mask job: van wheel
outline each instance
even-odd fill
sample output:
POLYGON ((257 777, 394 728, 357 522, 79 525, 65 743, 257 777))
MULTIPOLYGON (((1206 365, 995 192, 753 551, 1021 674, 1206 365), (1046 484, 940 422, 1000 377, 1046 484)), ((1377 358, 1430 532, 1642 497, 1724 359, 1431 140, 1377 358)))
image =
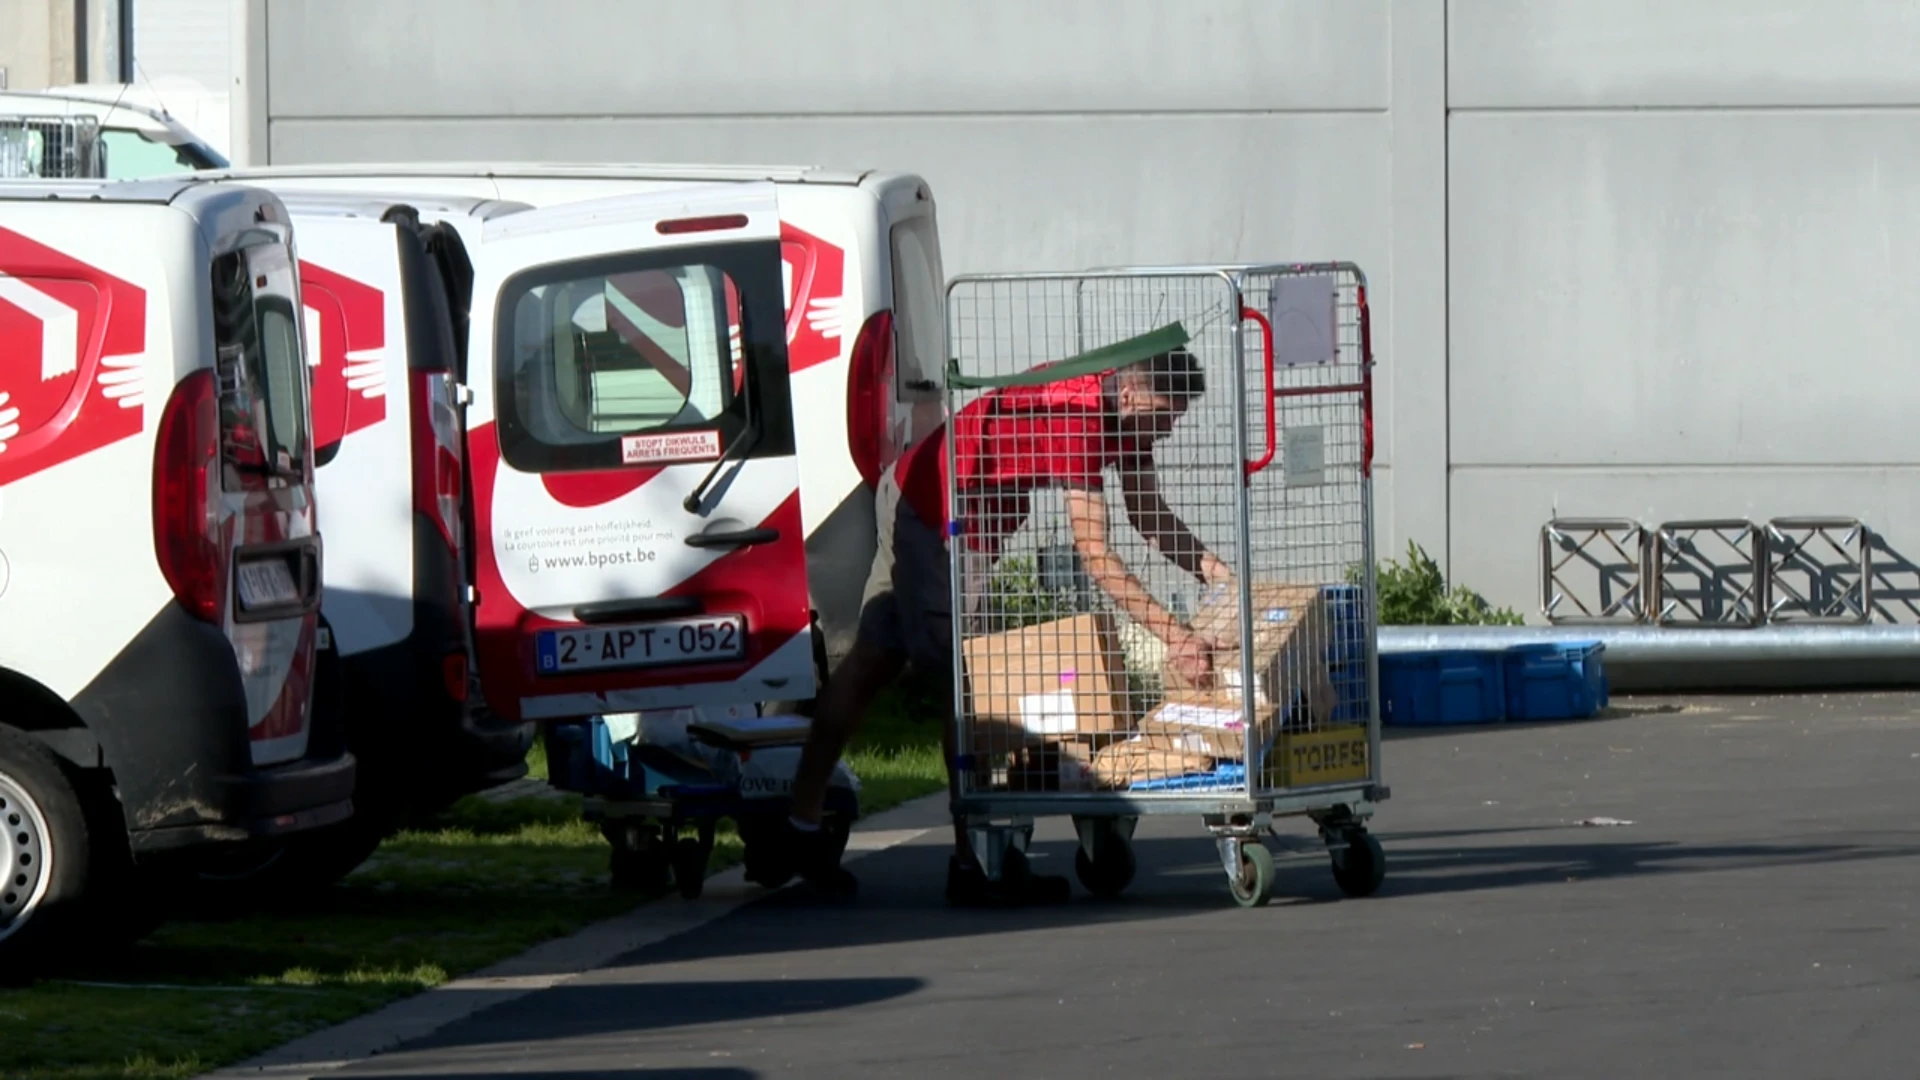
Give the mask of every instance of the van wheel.
POLYGON ((71 943, 64 940, 67 925, 78 926, 76 908, 84 899, 92 859, 84 803, 54 756, 32 738, 10 728, 0 727, 0 830, 0 923, 0 979, 27 979, 42 964, 59 956, 71 943))

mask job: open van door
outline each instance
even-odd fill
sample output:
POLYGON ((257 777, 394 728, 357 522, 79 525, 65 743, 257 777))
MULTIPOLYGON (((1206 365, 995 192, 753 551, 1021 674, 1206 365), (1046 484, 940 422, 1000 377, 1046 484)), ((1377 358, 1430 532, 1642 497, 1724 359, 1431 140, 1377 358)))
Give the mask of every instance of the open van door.
POLYGON ((514 214, 486 222, 476 246, 469 360, 469 438, 477 536, 476 646, 483 690, 494 710, 513 719, 559 719, 672 706, 806 698, 816 691, 787 352, 779 217, 774 185, 758 182, 597 200, 514 214))

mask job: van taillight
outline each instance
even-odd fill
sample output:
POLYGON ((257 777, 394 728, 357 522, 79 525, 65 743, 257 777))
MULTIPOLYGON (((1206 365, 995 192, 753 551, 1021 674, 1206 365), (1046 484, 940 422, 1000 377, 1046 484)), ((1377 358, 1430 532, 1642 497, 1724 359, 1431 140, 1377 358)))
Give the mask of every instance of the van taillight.
POLYGON ((222 623, 226 596, 226 568, 214 513, 219 463, 219 423, 214 372, 205 369, 193 373, 175 387, 160 418, 155 449, 153 496, 153 526, 156 555, 162 574, 179 602, 195 617, 214 624, 222 623))
POLYGON ((464 489, 464 475, 457 416, 450 401, 448 376, 441 372, 416 371, 412 373, 412 443, 415 448, 413 486, 415 511, 431 520, 449 549, 458 554, 464 489))
POLYGON ((882 309, 869 317, 858 334, 852 352, 848 373, 846 421, 849 451, 856 468, 869 488, 876 487, 885 466, 884 449, 890 418, 895 355, 892 313, 882 309))

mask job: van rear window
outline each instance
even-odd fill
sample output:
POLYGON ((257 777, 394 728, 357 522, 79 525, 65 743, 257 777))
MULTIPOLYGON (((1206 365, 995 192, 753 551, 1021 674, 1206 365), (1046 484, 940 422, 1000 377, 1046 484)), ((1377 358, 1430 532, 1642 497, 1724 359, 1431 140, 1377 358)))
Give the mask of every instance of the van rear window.
POLYGON ((663 263, 657 257, 649 262, 579 264, 509 283, 502 296, 498 372, 503 451, 514 466, 532 472, 619 466, 621 438, 632 434, 705 429, 728 433, 744 414, 739 404, 745 385, 740 292, 734 278, 720 266, 697 261, 663 263))
POLYGON ((211 279, 224 461, 239 471, 303 477, 310 433, 306 367, 295 303, 296 290, 287 253, 277 245, 258 245, 220 256, 213 261, 211 279))

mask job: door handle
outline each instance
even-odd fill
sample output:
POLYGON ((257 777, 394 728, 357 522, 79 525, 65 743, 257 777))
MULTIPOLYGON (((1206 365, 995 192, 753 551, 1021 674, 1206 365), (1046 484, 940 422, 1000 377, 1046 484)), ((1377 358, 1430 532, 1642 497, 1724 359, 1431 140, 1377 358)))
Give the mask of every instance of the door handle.
POLYGON ((703 606, 698 597, 688 596, 678 596, 596 602, 579 605, 573 609, 574 617, 584 624, 608 623, 633 618, 652 618, 700 614, 703 606))
POLYGON ((749 529, 699 533, 687 536, 684 541, 687 546, 699 549, 753 546, 776 542, 782 536, 778 529, 762 527, 749 529))
POLYGON ((1263 372, 1264 376, 1262 401, 1265 420, 1264 451, 1256 460, 1244 463, 1245 479, 1250 479, 1271 464, 1277 452, 1277 424, 1275 394, 1276 377, 1273 327, 1265 315, 1250 307, 1243 307, 1241 315, 1243 321, 1250 320, 1259 324, 1262 335, 1263 372))

